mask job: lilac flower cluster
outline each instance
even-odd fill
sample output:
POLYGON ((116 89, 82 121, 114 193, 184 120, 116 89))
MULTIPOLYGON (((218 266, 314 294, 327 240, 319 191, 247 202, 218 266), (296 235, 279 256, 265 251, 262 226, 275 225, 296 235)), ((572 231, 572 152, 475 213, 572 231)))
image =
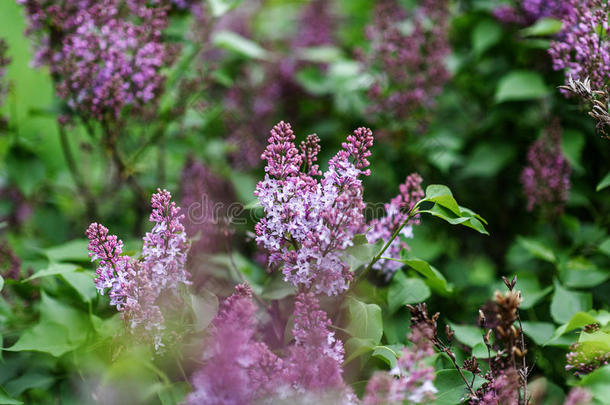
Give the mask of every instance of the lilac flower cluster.
POLYGON ((207 166, 189 157, 183 168, 180 183, 180 187, 182 198, 181 203, 186 215, 184 223, 187 237, 198 239, 191 244, 190 255, 217 253, 225 250, 228 239, 227 235, 223 228, 230 219, 228 209, 231 202, 235 201, 232 188, 228 182, 214 174, 207 166))
MULTIPOLYGON (((479 398, 470 401, 471 404, 486 405, 511 404, 518 404, 519 390, 519 376, 517 372, 514 368, 507 368, 497 372, 492 376, 485 376, 489 380, 476 392, 479 394, 479 398)), ((493 373, 488 373, 486 374, 490 375, 493 373)))
POLYGON ((294 142, 295 136, 289 124, 281 122, 271 130, 270 142, 262 156, 267 162, 265 179, 257 185, 255 193, 264 210, 264 216, 255 227, 257 243, 269 252, 270 265, 283 265, 284 280, 297 286, 301 286, 314 292, 335 295, 346 290, 353 275, 349 267, 342 259, 343 251, 352 244, 353 237, 364 225, 363 187, 359 176, 370 174, 368 158, 373 141, 372 131, 360 127, 342 144, 343 148, 329 162, 329 168, 320 179, 316 179, 319 171, 313 163, 319 150, 317 137, 310 137, 302 144, 300 154, 294 142))
POLYGON ((163 1, 151 2, 144 0, 68 0, 60 2, 45 0, 17 0, 25 7, 29 21, 28 32, 39 40, 35 61, 36 65, 49 65, 59 96, 66 100, 70 108, 80 114, 97 119, 118 119, 124 108, 129 107, 136 110, 142 109, 155 100, 164 84, 164 76, 159 71, 170 62, 172 52, 169 46, 163 42, 162 31, 168 25, 167 8, 163 1))
POLYGON ((0 274, 4 279, 8 279, 19 280, 21 269, 21 260, 16 254, 6 240, 0 240, 0 274))
POLYGON ((566 356, 567 362, 565 369, 572 372, 576 375, 583 375, 588 374, 603 366, 610 364, 610 353, 604 350, 598 349, 597 350, 585 349, 582 343, 575 343, 570 347, 570 351, 566 356))
MULTIPOLYGON (((407 219, 409 211, 426 195, 421 187, 422 179, 417 173, 413 173, 406 178, 404 183, 399 186, 400 193, 388 203, 385 204, 386 215, 378 219, 374 219, 368 223, 365 230, 369 229, 366 235, 369 243, 374 243, 380 240, 386 242, 390 240, 394 233, 403 223, 407 219)), ((413 238, 413 225, 419 225, 419 216, 415 216, 400 232, 399 236, 394 239, 386 251, 385 256, 397 259, 401 258, 400 254, 403 249, 408 249, 408 245, 400 238, 413 238)), ((373 265, 373 269, 381 271, 390 279, 394 272, 403 265, 399 262, 385 259, 381 259, 373 265)))
POLYGON ((425 323, 412 325, 412 331, 408 338, 411 342, 412 346, 404 348, 395 368, 389 372, 378 372, 373 375, 367 386, 363 405, 381 405, 411 403, 429 403, 434 401, 437 390, 434 385, 435 373, 434 368, 426 363, 435 353, 431 342, 432 332, 425 323))
POLYGON ((295 301, 293 335, 295 340, 286 350, 286 358, 281 358, 272 352, 265 343, 256 340, 256 308, 253 304, 250 287, 240 284, 232 296, 226 299, 213 322, 212 332, 207 338, 203 356, 204 366, 191 377, 194 390, 187 398, 186 403, 194 405, 202 403, 217 404, 236 404, 273 403, 278 400, 294 399, 300 395, 323 395, 330 391, 345 399, 352 395, 343 382, 341 364, 343 360, 343 346, 334 336, 334 332, 329 331, 330 321, 324 311, 320 310, 317 299, 311 294, 300 294, 295 301))
POLYGON ((570 77, 581 80, 589 78, 593 88, 604 89, 610 76, 610 48, 608 18, 610 11, 610 4, 604 0, 568 0, 563 2, 569 10, 562 18, 563 27, 559 37, 550 44, 549 53, 553 61, 553 69, 558 70, 565 70, 566 84, 569 84, 570 77))
POLYGON ((527 158, 527 165, 520 176, 524 192, 528 199, 527 206, 528 211, 531 211, 538 206, 550 214, 556 214, 562 211, 563 207, 569 196, 571 167, 562 153, 561 148, 561 128, 558 120, 554 120, 539 139, 532 144, 528 151, 527 158))
POLYGON ((416 113, 430 111, 435 106, 435 97, 441 93, 444 85, 450 78, 450 74, 445 65, 445 59, 450 53, 448 37, 448 22, 449 18, 448 1, 425 0, 409 15, 397 0, 384 0, 379 3, 375 11, 374 23, 367 27, 367 36, 373 46, 364 58, 367 69, 377 73, 376 79, 368 94, 374 102, 373 108, 375 112, 389 115, 392 119, 403 119, 416 113), (407 31, 404 22, 409 16, 413 27, 407 31))
POLYGON ((570 10, 570 6, 565 1, 559 0, 520 0, 516 6, 506 5, 502 5, 496 8, 493 12, 494 16, 500 21, 507 24, 515 24, 524 26, 533 24, 538 20, 542 18, 551 18, 562 19, 570 10))
POLYGON ((158 190, 152 197, 152 212, 149 220, 154 223, 153 229, 143 237, 142 259, 136 259, 123 254, 123 242, 114 235, 109 235, 107 227, 93 222, 86 231, 89 242, 89 254, 93 262, 98 261, 95 283, 97 289, 102 296, 107 289, 111 305, 115 306, 132 331, 142 329, 152 338, 156 349, 163 345, 161 341, 164 327, 164 318, 158 301, 162 294, 176 295, 179 285, 189 283, 189 275, 185 268, 186 258, 189 246, 184 228, 181 222, 183 216, 179 214, 180 209, 172 202, 170 192, 158 190))

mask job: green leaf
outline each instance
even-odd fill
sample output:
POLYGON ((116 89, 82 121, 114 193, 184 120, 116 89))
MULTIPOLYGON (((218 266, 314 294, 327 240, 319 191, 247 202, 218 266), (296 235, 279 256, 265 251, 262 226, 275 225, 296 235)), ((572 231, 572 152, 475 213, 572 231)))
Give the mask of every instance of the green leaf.
POLYGON ((214 45, 246 57, 254 59, 264 59, 268 56, 267 51, 255 42, 244 37, 236 33, 229 31, 219 31, 214 34, 212 40, 214 45))
MULTIPOLYGON (((451 405, 460 403, 467 397, 467 388, 462 378, 457 370, 453 369, 448 369, 444 370, 436 371, 436 377, 434 384, 438 391, 436 398, 435 404, 451 405)), ((482 385, 484 381, 481 377, 476 376, 474 384, 475 390, 482 385)), ((472 373, 465 370, 461 370, 468 382, 472 381, 472 373)))
POLYGON ((212 321, 218 312, 219 302, 217 297, 210 291, 204 288, 199 295, 191 295, 191 308, 193 312, 196 324, 195 325, 195 331, 202 331, 206 329, 212 321))
POLYGON ((270 282, 265 285, 261 294, 260 293, 260 297, 267 300, 279 300, 291 295, 295 295, 296 291, 295 286, 291 284, 286 282, 281 275, 276 275, 270 279, 270 282))
POLYGON ((3 279, 2 275, 0 275, 0 291, 2 291, 4 284, 4 277, 3 279))
POLYGON ((522 295, 522 302, 520 308, 524 310, 531 308, 550 293, 554 289, 551 285, 541 290, 538 280, 530 274, 525 274, 519 274, 518 276, 517 289, 521 291, 522 295))
POLYGON ((455 338, 462 343, 472 348, 476 345, 482 343, 484 344, 483 335, 481 329, 477 327, 469 325, 459 325, 450 323, 450 325, 455 334, 455 338))
POLYGON ((349 318, 349 322, 346 329, 351 336, 362 339, 369 340, 375 345, 379 343, 381 339, 383 331, 382 318, 382 312, 380 307, 375 304, 367 304, 355 298, 351 297, 348 300, 349 318))
POLYGON ((22 402, 12 398, 11 397, 1 385, 0 387, 0 404, 3 405, 20 405, 24 403, 22 402))
POLYGON ((542 260, 549 261, 547 262, 555 263, 556 259, 555 255, 551 249, 546 246, 541 242, 535 239, 519 236, 517 239, 518 243, 533 256, 542 260))
POLYGON ((425 277, 427 284, 434 290, 442 294, 450 294, 453 290, 452 286, 448 284, 444 276, 435 268, 425 261, 411 256, 407 253, 407 257, 403 259, 397 259, 385 258, 400 262, 405 264, 425 277))
POLYGON ((501 38, 502 30, 500 26, 497 22, 490 20, 483 20, 477 24, 472 32, 471 39, 473 49, 476 55, 480 55, 493 46, 498 43, 501 38))
POLYGON ((88 250, 88 240, 73 240, 64 244, 43 250, 50 261, 54 262, 71 261, 89 261, 88 250))
POLYGON ((598 248, 600 251, 608 256, 610 256, 610 238, 608 238, 601 243, 598 248))
POLYGON ((397 364, 398 353, 391 348, 387 346, 376 346, 373 351, 372 356, 380 359, 387 363, 390 369, 393 369, 397 364))
POLYGON ((579 312, 585 312, 592 308, 592 295, 589 293, 576 292, 565 289, 562 285, 555 281, 555 291, 552 298, 551 305, 551 315, 554 321, 561 324, 568 323, 575 314, 579 312))
POLYGON ((610 186, 610 171, 599 183, 596 188, 597 193, 598 192, 610 186))
POLYGON ((70 273, 75 271, 80 267, 74 264, 66 263, 51 263, 48 268, 39 271, 23 281, 30 281, 34 279, 55 275, 60 275, 70 273))
POLYGON ((548 94, 548 90, 545 85, 542 75, 538 73, 530 71, 513 71, 501 78, 496 89, 495 98, 496 102, 528 100, 543 98, 548 94))
POLYGON ((3 349, 7 351, 38 351, 48 353, 55 357, 59 357, 64 354, 75 349, 76 345, 69 340, 67 329, 61 324, 53 322, 41 322, 24 332, 16 343, 12 346, 8 348, 3 349))
POLYGON ((55 381, 55 377, 48 373, 43 373, 39 371, 30 371, 6 383, 5 388, 12 396, 17 397, 27 390, 36 388, 37 389, 48 389, 55 381))
POLYGON ((457 216, 461 215, 460 214, 460 210, 458 205, 452 194, 451 190, 447 186, 434 184, 430 185, 426 188, 425 196, 422 202, 424 201, 433 202, 449 210, 457 216))
POLYGON ((546 17, 538 20, 536 23, 529 27, 525 28, 520 31, 521 35, 525 37, 538 36, 546 36, 553 35, 561 31, 562 25, 562 21, 555 19, 546 17))
POLYGON ((461 225, 469 227, 483 234, 489 235, 481 221, 476 214, 473 216, 469 210, 462 209, 461 216, 457 216, 451 211, 439 205, 435 205, 429 209, 420 209, 419 213, 427 213, 440 218, 448 222, 453 225, 461 225))
POLYGON ((388 306, 391 313, 395 312, 399 308, 407 304, 419 303, 430 297, 430 290, 426 284, 420 278, 407 278, 401 270, 395 273, 388 291, 388 306))
POLYGON ((607 272, 599 270, 595 264, 583 257, 577 257, 571 259, 566 263, 561 275, 562 282, 569 287, 583 288, 588 287, 594 287, 604 282, 609 278, 609 274, 607 272))
POLYGON ((610 404, 610 384, 608 383, 610 380, 610 365, 606 365, 587 375, 577 384, 580 386, 585 387, 593 393, 594 398, 605 404, 610 404))
POLYGON ((208 0, 212 13, 214 17, 219 17, 223 15, 232 9, 238 6, 243 0, 208 0))
POLYGON ((343 53, 340 48, 333 46, 320 46, 318 47, 314 47, 302 48, 298 50, 298 55, 300 59, 310 62, 315 63, 322 63, 327 64, 337 62, 343 59, 343 53))
POLYGON ((355 235, 354 240, 354 245, 345 249, 343 253, 343 258, 345 262, 353 271, 363 266, 368 265, 371 261, 381 250, 385 242, 381 239, 373 244, 366 242, 362 243, 362 236, 366 241, 366 237, 362 235, 355 235))
POLYGON ((545 322, 529 322, 526 321, 522 322, 523 330, 524 334, 533 340, 536 344, 541 346, 545 344, 550 341, 553 336, 555 330, 555 326, 551 323, 545 322))
POLYGON ((61 274, 61 277, 77 292, 84 302, 89 302, 94 299, 97 295, 97 291, 94 283, 95 273, 88 271, 75 271, 77 272, 72 272, 61 274))

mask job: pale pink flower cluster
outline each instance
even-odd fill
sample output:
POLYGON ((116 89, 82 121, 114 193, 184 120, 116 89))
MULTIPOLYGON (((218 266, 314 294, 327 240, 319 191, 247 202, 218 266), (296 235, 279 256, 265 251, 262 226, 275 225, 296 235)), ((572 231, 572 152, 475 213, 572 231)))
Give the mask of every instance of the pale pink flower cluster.
POLYGON ((363 187, 359 176, 370 174, 368 158, 373 141, 372 132, 366 128, 359 128, 342 144, 343 148, 330 160, 328 170, 318 179, 319 169, 314 163, 319 149, 317 137, 309 137, 307 141, 302 143, 300 153, 294 142, 295 136, 289 124, 281 122, 272 129, 268 145, 262 156, 267 162, 265 179, 258 184, 255 193, 264 210, 264 216, 256 226, 257 243, 269 252, 269 265, 282 265, 285 281, 302 286, 317 294, 336 295, 346 290, 352 278, 351 268, 343 261, 344 250, 352 244, 353 237, 364 225, 363 187))
POLYGON ((156 349, 163 345, 161 341, 164 327, 164 317, 158 302, 162 293, 176 295, 180 284, 189 284, 189 274, 185 268, 185 264, 189 245, 181 220, 180 210, 171 200, 171 194, 165 190, 159 190, 152 198, 152 212, 149 220, 155 224, 152 230, 145 235, 141 258, 137 259, 123 254, 123 242, 114 235, 109 235, 107 227, 93 222, 86 231, 89 242, 89 254, 93 262, 98 261, 95 283, 97 289, 102 296, 107 289, 111 305, 115 306, 132 331, 143 329, 153 339, 156 349))

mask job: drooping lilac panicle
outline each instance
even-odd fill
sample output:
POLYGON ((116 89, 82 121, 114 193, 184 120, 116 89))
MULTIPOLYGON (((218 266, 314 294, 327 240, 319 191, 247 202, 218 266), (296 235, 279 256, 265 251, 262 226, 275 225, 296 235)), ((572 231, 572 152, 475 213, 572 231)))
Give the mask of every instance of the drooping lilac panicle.
POLYGON ((145 234, 141 260, 123 254, 123 242, 114 235, 109 235, 106 227, 96 223, 91 224, 86 231, 89 242, 89 255, 93 261, 98 261, 95 283, 98 292, 103 295, 107 289, 111 305, 115 306, 133 332, 142 331, 153 341, 156 349, 162 346, 162 332, 164 328, 164 319, 159 299, 162 294, 176 295, 179 284, 188 284, 189 275, 184 266, 189 246, 183 226, 180 222, 179 208, 170 201, 171 195, 165 190, 159 190, 152 198, 153 210, 149 220, 156 223, 151 232, 145 234))
POLYGON ((524 169, 521 176, 524 192, 528 199, 527 208, 531 212, 536 206, 551 214, 556 214, 561 212, 565 203, 569 197, 571 167, 561 151, 561 128, 559 123, 556 119, 545 131, 541 137, 530 146, 527 156, 527 165, 524 169))
POLYGON ((47 0, 18 0, 25 8, 29 21, 28 33, 37 41, 35 64, 49 66, 59 96, 64 99, 72 110, 87 117, 98 119, 118 119, 125 106, 139 111, 156 99, 164 83, 164 77, 160 70, 169 63, 171 54, 169 46, 162 41, 162 30, 168 25, 167 8, 164 1, 150 2, 143 0, 69 0, 58 2, 47 0))
POLYGON ((297 296, 295 303, 293 334, 295 341, 294 345, 290 348, 290 354, 287 360, 289 377, 293 387, 300 391, 321 391, 331 389, 339 390, 345 388, 345 384, 342 378, 342 364, 344 356, 344 349, 341 341, 335 338, 335 333, 329 330, 331 322, 326 313, 320 307, 317 299, 312 293, 302 293, 297 296))
POLYGON ((218 253, 225 251, 228 238, 223 226, 229 221, 228 212, 229 205, 235 200, 232 188, 228 182, 216 175, 204 164, 189 157, 183 168, 180 181, 181 198, 181 205, 185 211, 186 218, 183 220, 188 238, 199 238, 194 241, 189 251, 191 255, 218 253))
POLYGON ((610 11, 610 3, 604 0, 565 0, 564 3, 567 10, 562 19, 562 30, 555 41, 550 44, 549 53, 553 61, 553 69, 564 70, 567 85, 571 77, 578 80, 590 79, 592 87, 602 89, 606 87, 610 78, 610 48, 608 18, 610 11))
POLYGON ((368 94, 373 101, 373 111, 393 119, 409 117, 420 121, 417 125, 423 125, 426 118, 424 113, 432 110, 435 105, 435 97, 439 95, 451 75, 445 66, 445 59, 450 52, 448 37, 448 22, 449 18, 448 1, 424 0, 416 9, 409 13, 395 0, 384 0, 379 3, 375 10, 374 22, 367 27, 367 36, 371 43, 371 48, 364 57, 366 67, 375 74, 375 80, 368 94), (406 31, 404 21, 409 17, 413 28, 406 31))
POLYGON ((412 333, 408 336, 413 345, 404 348, 395 368, 389 372, 377 372, 368 383, 362 405, 379 405, 411 403, 430 403, 434 401, 437 390, 434 385, 435 373, 434 367, 425 363, 435 352, 427 334, 426 325, 422 324, 413 325, 412 333))
MULTIPOLYGON (((399 186, 400 193, 388 203, 385 204, 386 215, 384 217, 371 220, 362 231, 366 233, 369 243, 375 243, 381 239, 385 242, 389 241, 394 233, 407 218, 410 210, 426 195, 421 187, 422 179, 417 173, 412 173, 406 179, 404 183, 399 186)), ((407 225, 402 228, 398 237, 393 240, 385 254, 385 256, 397 259, 401 258, 400 254, 403 249, 408 249, 408 245, 400 238, 413 238, 413 225, 419 225, 419 216, 414 216, 407 225)), ((373 269, 381 271, 389 278, 392 274, 403 265, 399 262, 385 259, 381 259, 373 265, 373 269)))
POLYGON ((347 289, 352 273, 342 258, 344 250, 352 244, 353 235, 361 229, 364 222, 363 209, 364 209, 362 184, 359 176, 369 174, 367 158, 370 154, 369 149, 372 144, 372 135, 370 130, 362 128, 357 130, 330 161, 328 169, 320 181, 311 174, 320 172, 310 170, 312 162, 308 162, 305 169, 301 164, 306 157, 299 154, 293 141, 294 135, 287 124, 280 123, 272 132, 269 145, 262 157, 268 161, 265 179, 258 184, 255 193, 266 214, 256 226, 257 241, 260 246, 269 252, 269 263, 281 267, 286 281, 309 288, 316 293, 337 294, 347 289), (298 169, 307 170, 306 174, 298 169))

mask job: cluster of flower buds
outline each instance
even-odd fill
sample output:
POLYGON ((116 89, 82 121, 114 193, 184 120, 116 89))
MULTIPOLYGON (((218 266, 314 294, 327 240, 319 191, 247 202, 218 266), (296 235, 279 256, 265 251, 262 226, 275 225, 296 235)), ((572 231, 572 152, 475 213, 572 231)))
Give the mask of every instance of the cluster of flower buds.
POLYGON ((607 129, 610 125, 610 114, 608 110, 610 103, 610 93, 606 87, 603 87, 603 90, 596 89, 592 89, 590 78, 584 78, 583 80, 575 79, 570 75, 566 85, 560 86, 560 89, 567 91, 581 98, 582 101, 589 105, 590 111, 587 113, 596 121, 596 128, 599 133, 606 138, 610 139, 607 129))

